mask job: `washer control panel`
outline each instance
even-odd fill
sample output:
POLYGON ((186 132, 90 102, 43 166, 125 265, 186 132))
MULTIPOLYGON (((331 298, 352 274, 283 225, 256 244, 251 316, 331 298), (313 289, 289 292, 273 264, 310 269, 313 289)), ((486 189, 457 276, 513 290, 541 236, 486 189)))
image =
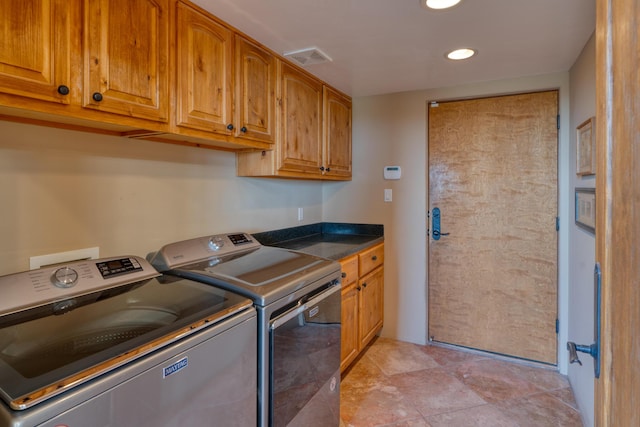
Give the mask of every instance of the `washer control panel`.
POLYGON ((103 278, 113 277, 111 276, 126 274, 138 271, 142 271, 142 267, 139 261, 134 258, 126 257, 128 258, 115 259, 96 263, 96 265, 103 278))
POLYGON ((126 256, 73 262, 62 265, 41 268, 0 277, 0 316, 56 302, 102 290, 150 279, 161 275, 144 258, 133 256, 126 256))

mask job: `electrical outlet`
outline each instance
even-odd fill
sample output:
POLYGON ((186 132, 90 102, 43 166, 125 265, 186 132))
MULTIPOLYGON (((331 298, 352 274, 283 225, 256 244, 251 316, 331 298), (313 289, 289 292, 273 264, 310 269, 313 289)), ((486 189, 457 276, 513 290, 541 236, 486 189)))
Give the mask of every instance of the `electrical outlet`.
POLYGON ((298 209, 297 218, 298 216, 298 221, 302 221, 304 217, 303 207, 299 207, 298 209))

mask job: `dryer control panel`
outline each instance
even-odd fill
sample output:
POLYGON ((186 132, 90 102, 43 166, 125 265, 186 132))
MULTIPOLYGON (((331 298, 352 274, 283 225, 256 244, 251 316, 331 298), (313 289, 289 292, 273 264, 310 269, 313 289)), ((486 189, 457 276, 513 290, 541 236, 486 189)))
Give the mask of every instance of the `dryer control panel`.
POLYGON ((147 258, 158 271, 164 271, 184 265, 204 260, 213 257, 220 257, 236 253, 261 247, 262 245, 249 234, 238 232, 240 233, 221 234, 196 238, 173 243, 163 246, 158 252, 149 254, 147 258))

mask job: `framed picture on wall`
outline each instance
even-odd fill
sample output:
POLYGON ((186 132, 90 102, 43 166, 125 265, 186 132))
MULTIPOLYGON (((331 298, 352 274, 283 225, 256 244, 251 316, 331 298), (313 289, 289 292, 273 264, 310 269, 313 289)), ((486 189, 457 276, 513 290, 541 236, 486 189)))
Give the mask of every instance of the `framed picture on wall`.
POLYGON ((596 173, 595 121, 595 117, 591 117, 577 127, 577 146, 576 150, 577 166, 576 172, 578 176, 593 175, 596 173))
POLYGON ((575 222, 578 226, 595 234, 596 219, 595 188, 575 188, 575 222))

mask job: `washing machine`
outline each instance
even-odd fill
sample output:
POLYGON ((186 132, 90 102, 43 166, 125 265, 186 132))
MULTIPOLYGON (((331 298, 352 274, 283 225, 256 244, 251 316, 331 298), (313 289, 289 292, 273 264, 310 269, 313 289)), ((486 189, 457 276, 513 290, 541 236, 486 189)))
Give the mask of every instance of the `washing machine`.
POLYGON ((7 275, 0 278, 0 425, 14 427, 41 426, 196 427, 211 424, 214 419, 217 425, 254 427, 257 423, 257 314, 251 300, 233 292, 187 279, 159 274, 143 257, 119 256, 94 260, 87 260, 7 275))

